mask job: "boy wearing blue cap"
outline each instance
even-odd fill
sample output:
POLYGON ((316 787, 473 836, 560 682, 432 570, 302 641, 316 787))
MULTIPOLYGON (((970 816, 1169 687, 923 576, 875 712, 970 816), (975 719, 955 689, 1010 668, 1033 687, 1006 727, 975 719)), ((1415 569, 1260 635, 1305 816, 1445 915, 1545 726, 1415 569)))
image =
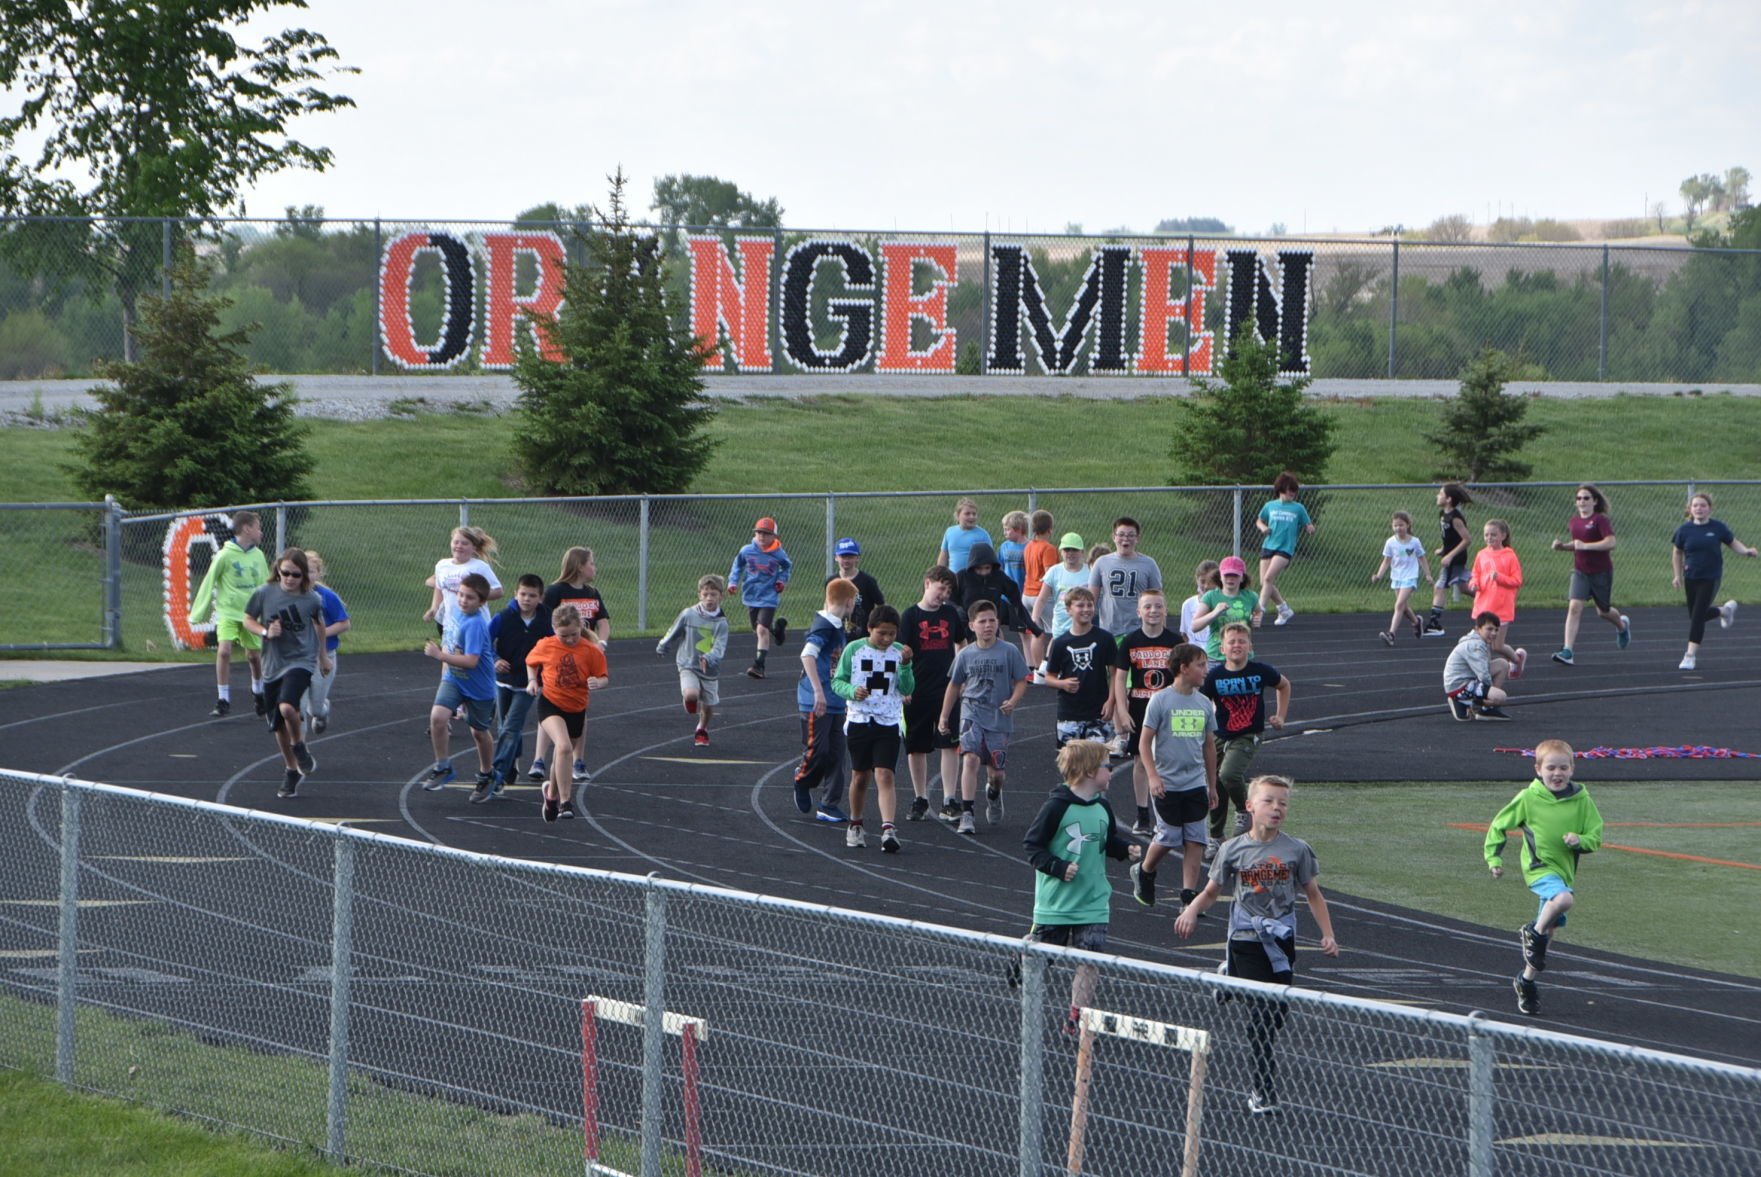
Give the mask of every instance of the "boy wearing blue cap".
POLYGON ((871 609, 886 603, 882 590, 872 576, 858 568, 861 552, 860 546, 853 538, 845 537, 837 541, 833 552, 838 571, 825 579, 828 585, 835 579, 848 580, 856 586, 857 596, 846 622, 847 640, 853 641, 866 637, 868 631, 867 620, 871 609))

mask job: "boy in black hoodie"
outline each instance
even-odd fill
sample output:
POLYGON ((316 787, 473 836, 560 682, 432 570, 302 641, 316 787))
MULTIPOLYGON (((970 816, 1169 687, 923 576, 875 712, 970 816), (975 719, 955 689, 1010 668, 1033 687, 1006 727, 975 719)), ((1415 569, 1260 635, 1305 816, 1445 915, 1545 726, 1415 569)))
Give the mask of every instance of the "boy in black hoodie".
POLYGON ((1021 597, 1021 587, 1002 570, 993 547, 984 541, 971 546, 968 566, 958 574, 956 597, 963 611, 970 612, 971 605, 978 600, 989 600, 997 604, 1000 621, 1019 631, 1032 626, 1031 632, 1040 632, 1038 627, 1032 625, 1021 597))

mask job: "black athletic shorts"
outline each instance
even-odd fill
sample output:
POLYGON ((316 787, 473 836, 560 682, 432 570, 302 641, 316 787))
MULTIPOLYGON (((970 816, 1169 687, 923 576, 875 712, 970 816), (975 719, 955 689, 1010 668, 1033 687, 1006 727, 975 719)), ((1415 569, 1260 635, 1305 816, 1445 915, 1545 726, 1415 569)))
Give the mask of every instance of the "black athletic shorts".
POLYGON ((844 733, 852 771, 869 771, 883 768, 891 772, 896 771, 901 744, 901 735, 896 725, 870 722, 849 722, 844 733))
MULTIPOLYGON (((584 729, 585 711, 566 711, 560 708, 547 697, 541 694, 537 701, 537 715, 540 726, 548 716, 559 716, 564 720, 571 742, 580 737, 584 729)), ((557 755, 566 757, 566 749, 557 755)))
POLYGON ((312 672, 303 668, 290 668, 278 678, 264 683, 264 693, 269 731, 282 730, 285 721, 278 704, 289 703, 297 712, 312 680, 312 672))

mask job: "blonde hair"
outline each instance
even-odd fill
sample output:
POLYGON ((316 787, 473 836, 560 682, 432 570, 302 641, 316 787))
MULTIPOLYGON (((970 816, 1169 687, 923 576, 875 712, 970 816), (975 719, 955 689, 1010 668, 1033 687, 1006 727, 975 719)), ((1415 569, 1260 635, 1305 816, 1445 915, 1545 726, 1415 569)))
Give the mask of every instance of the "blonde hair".
POLYGON ((1001 522, 1004 529, 1019 528, 1025 532, 1028 528, 1028 517, 1025 511, 1013 510, 1004 515, 1001 522))
POLYGON ((494 538, 481 528, 467 525, 462 525, 453 529, 452 536, 465 538, 474 548, 478 557, 492 564, 497 563, 498 546, 494 538))
POLYGON ((969 508, 975 512, 978 512, 978 505, 971 497, 961 497, 956 503, 954 510, 954 517, 958 523, 958 518, 962 511, 969 508))
POLYGON ((1545 757, 1552 755, 1563 755, 1569 759, 1575 759, 1575 752, 1571 745, 1562 739, 1549 739, 1539 742, 1535 747, 1534 756, 1537 767, 1545 757))
POLYGON ((1290 791, 1294 788, 1293 782, 1286 776, 1274 774, 1265 774, 1255 778, 1249 783, 1247 797, 1250 802, 1262 787, 1275 788, 1281 788, 1290 791))
POLYGON ((1502 519, 1495 518, 1486 520, 1483 526, 1496 528, 1503 534, 1505 542, 1508 546, 1511 538, 1511 529, 1508 523, 1502 519))
POLYGON ((310 570, 310 575, 313 582, 322 581, 324 575, 325 565, 323 560, 318 551, 306 548, 305 553, 310 570))
POLYGON ((552 612, 551 621, 553 630, 562 626, 571 625, 580 627, 583 636, 593 645, 598 645, 598 637, 592 626, 587 626, 578 609, 574 604, 561 604, 552 612))
POLYGON ((1086 778, 1109 760, 1106 746, 1099 741, 1088 739, 1078 739, 1068 742, 1057 754, 1057 768, 1066 784, 1073 784, 1086 778))
POLYGON ((588 564, 593 562, 595 558, 592 548, 576 546, 567 549, 564 554, 558 578, 559 582, 572 582, 588 564))

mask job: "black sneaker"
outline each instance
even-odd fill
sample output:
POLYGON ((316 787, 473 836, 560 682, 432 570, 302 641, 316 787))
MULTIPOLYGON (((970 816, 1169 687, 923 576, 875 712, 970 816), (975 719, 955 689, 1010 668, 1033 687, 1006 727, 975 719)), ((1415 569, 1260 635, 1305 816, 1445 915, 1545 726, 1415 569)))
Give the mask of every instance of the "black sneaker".
POLYGON ((1154 821, 1149 807, 1140 807, 1137 811, 1135 822, 1132 831, 1134 835, 1148 837, 1153 835, 1155 831, 1154 821))
POLYGON ((572 799, 560 802, 558 817, 565 819, 574 819, 576 816, 576 810, 572 799))
POLYGON ((303 779, 303 775, 298 769, 288 769, 285 774, 284 781, 277 793, 277 797, 290 798, 295 796, 299 785, 303 779))
POLYGON ((764 667, 755 663, 748 667, 745 672, 748 677, 755 679, 764 679, 766 675, 764 667))
POLYGON ((786 641, 788 622, 786 618, 778 617, 772 629, 773 644, 780 648, 786 641))
POLYGON ((1427 638, 1447 636, 1445 628, 1437 618, 1431 618, 1426 621, 1423 631, 1422 636, 1427 638))
POLYGON ((1256 1089, 1250 1092, 1247 1102, 1248 1109, 1252 1115, 1262 1115, 1275 1114, 1281 1112, 1281 1106, 1277 1100, 1276 1096, 1256 1089))
POLYGON ((541 813, 544 822, 553 823, 558 820, 559 804, 554 798, 547 796, 543 799, 541 813))
POLYGON ((229 700, 225 699, 217 699, 216 704, 209 714, 213 717, 225 717, 229 715, 231 711, 231 705, 229 700))
POLYGON ((253 693, 253 697, 255 713, 258 717, 266 717, 268 714, 268 704, 265 695, 261 693, 253 693))
POLYGON ((1528 1015, 1538 1014, 1539 1009, 1538 988, 1535 982, 1519 975, 1513 982, 1513 987, 1519 1012, 1528 1015))
POLYGON ((963 811, 959 802, 950 798, 945 800, 938 814, 938 819, 951 824, 957 824, 960 820, 963 811))
POLYGON ((1391 631, 1381 631, 1378 635, 1381 641, 1386 645, 1390 647, 1395 646, 1395 638, 1391 631))
POLYGON ((1454 719, 1458 721, 1471 721, 1474 716, 1474 711, 1471 705, 1465 700, 1451 695, 1445 700, 1454 719))
POLYGON ((1551 935, 1542 935, 1531 922, 1523 926, 1519 931, 1520 941, 1525 964, 1538 972, 1545 970, 1545 959, 1551 935))
POLYGON ((1132 887, 1132 896, 1141 905, 1152 908, 1155 904, 1155 873, 1144 871, 1139 863, 1133 863, 1129 869, 1129 876, 1132 887))
POLYGON ((929 811, 929 801, 927 797, 920 796, 913 799, 907 816, 907 820, 919 822, 925 820, 929 811))
POLYGON ((317 765, 315 758, 309 750, 305 742, 301 741, 293 745, 293 752, 297 763, 302 773, 309 774, 314 771, 317 765))
MULTIPOLYGON (((1193 902, 1200 893, 1196 890, 1183 888, 1180 894, 1180 900, 1176 915, 1184 912, 1187 906, 1193 902)), ((1206 913, 1196 913, 1196 918, 1203 919, 1206 913)))
POLYGON ((1509 721, 1513 718, 1498 707, 1486 705, 1478 708, 1475 712, 1476 720, 1509 721))
POLYGON ((423 790, 432 791, 442 789, 448 783, 457 778, 454 769, 449 765, 443 766, 436 763, 423 778, 422 786, 423 790))
POLYGON ((469 798, 471 804, 482 804, 489 800, 494 794, 494 786, 495 782, 493 773, 478 773, 475 779, 475 786, 469 798))

